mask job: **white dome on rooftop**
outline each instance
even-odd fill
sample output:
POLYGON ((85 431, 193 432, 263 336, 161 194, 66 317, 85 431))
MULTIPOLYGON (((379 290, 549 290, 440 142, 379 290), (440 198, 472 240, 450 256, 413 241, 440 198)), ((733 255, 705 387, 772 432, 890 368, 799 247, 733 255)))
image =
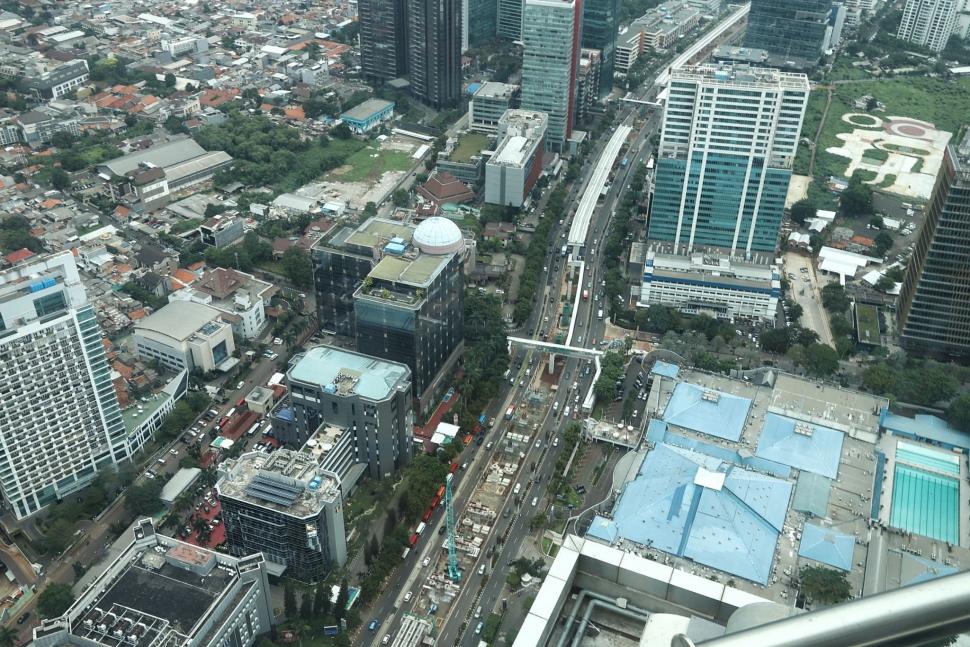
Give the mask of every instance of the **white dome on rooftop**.
POLYGON ((463 235, 457 225, 449 219, 437 216, 426 219, 418 225, 413 234, 413 242, 423 253, 442 255, 456 252, 462 249, 464 245, 463 235))

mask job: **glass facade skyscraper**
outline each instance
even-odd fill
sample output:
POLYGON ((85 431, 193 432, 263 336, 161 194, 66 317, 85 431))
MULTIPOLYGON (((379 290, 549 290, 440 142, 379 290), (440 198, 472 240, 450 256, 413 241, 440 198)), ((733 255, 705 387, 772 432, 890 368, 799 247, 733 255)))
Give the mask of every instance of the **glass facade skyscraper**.
POLYGON ((462 0, 407 0, 408 68, 410 76, 411 92, 423 102, 436 109, 453 107, 459 102, 461 88, 462 0))
POLYGON ((655 178, 655 186, 648 231, 650 240, 671 242, 673 253, 688 253, 700 248, 710 248, 750 257, 754 251, 774 252, 809 90, 808 78, 803 74, 789 74, 767 69, 707 65, 674 70, 671 77, 655 178))
POLYGON ((521 41, 522 37, 522 25, 524 6, 524 0, 497 0, 497 34, 501 37, 514 41, 521 41))
POLYGON ((600 51, 599 73, 597 94, 600 98, 607 96, 612 90, 614 73, 616 40, 619 27, 619 14, 620 4, 619 0, 584 0, 583 7, 582 39, 581 44, 583 48, 596 49, 600 51))
POLYGON ((447 372, 456 365, 463 346, 463 307, 464 245, 462 235, 455 224, 436 216, 423 222, 414 230, 413 247, 419 254, 413 258, 403 255, 388 254, 376 265, 354 297, 357 347, 360 352, 405 364, 410 368, 418 409, 424 411, 435 402, 434 394, 447 372), (434 240, 447 240, 447 245, 440 248, 434 240), (436 235, 427 238, 424 233, 436 231, 436 235))
POLYGON ((970 355, 970 134, 966 134, 960 147, 948 146, 926 211, 926 219, 916 241, 899 298, 898 316, 901 330, 900 341, 904 347, 933 354, 970 355))
POLYGON ((358 12, 361 65, 363 76, 371 82, 386 81, 406 75, 408 70, 407 0, 358 0, 358 12))
POLYGON ((821 56, 830 11, 832 10, 832 0, 752 0, 747 29, 743 42, 745 47, 763 49, 774 55, 804 61, 814 65, 821 56))
POLYGON ((579 62, 582 9, 581 0, 526 0, 523 21, 523 50, 521 108, 543 112, 548 115, 546 150, 561 152, 565 149, 565 142, 571 137, 575 116, 576 84, 579 62))
POLYGON ((463 0, 462 18, 463 22, 463 32, 467 34, 467 43, 463 43, 463 47, 474 47, 494 39, 497 33, 497 27, 498 11, 497 0, 463 0))

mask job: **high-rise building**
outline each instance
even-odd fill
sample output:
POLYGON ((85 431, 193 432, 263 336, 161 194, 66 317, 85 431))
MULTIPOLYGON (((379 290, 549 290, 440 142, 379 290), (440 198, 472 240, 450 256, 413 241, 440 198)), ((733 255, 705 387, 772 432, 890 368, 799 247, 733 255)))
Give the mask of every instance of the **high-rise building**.
POLYGON ((913 250, 899 298, 898 316, 900 324, 900 342, 904 347, 935 354, 970 355, 970 274, 966 271, 970 264, 970 130, 958 147, 950 144, 947 148, 926 212, 926 218, 913 250))
POLYGON ((384 478, 403 466, 411 458, 414 420, 412 401, 411 371, 406 365, 331 346, 316 346, 293 358, 287 373, 289 389, 287 400, 274 410, 274 435, 289 446, 302 448, 312 436, 324 434, 328 440, 314 443, 319 466, 339 476, 344 493, 349 492, 363 472, 373 479, 384 478))
POLYGON ((358 0, 358 7, 361 66, 363 77, 372 82, 382 82, 406 75, 408 71, 408 37, 407 0, 358 0))
POLYGON ((219 468, 220 478, 215 487, 219 495, 229 554, 239 556, 261 553, 269 563, 268 570, 273 575, 283 575, 307 582, 315 582, 325 577, 334 568, 342 566, 346 560, 346 540, 343 521, 341 488, 337 476, 321 469, 310 454, 286 449, 280 449, 269 455, 259 452, 251 452, 223 462, 219 468))
POLYGON ((660 143, 648 234, 651 240, 672 242, 673 253, 687 253, 701 247, 711 247, 748 257, 755 251, 774 252, 810 86, 805 75, 745 66, 705 65, 677 69, 672 72, 660 143))
POLYGON ((898 38, 923 46, 935 51, 941 51, 945 48, 956 23, 957 0, 907 0, 897 34, 898 38))
POLYGON ((546 149, 555 152, 565 151, 567 140, 571 137, 575 116, 576 84, 579 63, 582 8, 582 0, 526 0, 523 23, 523 52, 521 108, 545 112, 548 116, 546 139, 546 149))
POLYGON ((752 0, 744 42, 745 47, 767 50, 770 55, 784 58, 798 64, 804 61, 805 67, 809 67, 817 63, 822 53, 832 0, 786 0, 782 3, 775 0, 752 0))
POLYGON ((354 295, 357 349, 372 355, 407 365, 410 369, 417 409, 424 413, 433 405, 448 373, 455 367, 463 349, 463 277, 465 245, 462 233, 452 221, 442 217, 432 217, 419 224, 407 239, 401 237, 387 241, 382 250, 383 256, 374 266, 354 295))
POLYGON ((496 30, 498 36, 514 41, 519 42, 522 40, 522 25, 524 9, 524 0, 497 0, 497 21, 496 30))
POLYGON ((593 109, 600 92, 600 85, 602 58, 600 50, 583 48, 581 52, 577 81, 576 115, 575 119, 577 125, 588 123, 593 117, 593 109))
POLYGON ((83 644, 89 647, 149 647, 153 645, 192 645, 250 647, 256 643, 257 637, 270 631, 274 618, 266 559, 258 553, 238 558, 182 542, 157 532, 150 519, 142 519, 134 527, 132 541, 61 615, 45 620, 33 630, 33 645, 40 647, 66 647, 83 644))
POLYGON ((462 51, 480 45, 489 41, 497 35, 497 27, 498 11, 497 0, 462 0, 462 32, 463 36, 462 51))
POLYGON ((23 518, 84 487, 98 471, 128 457, 127 434, 102 343, 102 336, 93 307, 88 301, 73 255, 68 251, 41 257, 28 258, 0 273, 0 370, 3 376, 0 397, 0 496, 17 518, 23 518))
POLYGON ((620 0, 583 0, 582 36, 581 41, 582 47, 599 50, 600 56, 596 93, 597 97, 605 97, 611 93, 613 85, 615 55, 617 35, 619 28, 619 18, 620 0))
POLYGON ((474 93, 469 103, 468 121, 470 130, 495 135, 498 130, 498 122, 508 109, 514 108, 518 98, 519 86, 490 81, 482 83, 474 93))
POLYGON ((485 176, 485 202, 504 206, 521 207, 526 201, 541 173, 543 165, 543 139, 546 128, 547 118, 544 113, 525 110, 508 110, 499 121, 499 143, 494 153, 486 163, 485 176))
POLYGON ((461 88, 462 0, 409 0, 407 13, 408 17, 408 65, 412 93, 423 102, 436 109, 453 107, 459 102, 461 88))

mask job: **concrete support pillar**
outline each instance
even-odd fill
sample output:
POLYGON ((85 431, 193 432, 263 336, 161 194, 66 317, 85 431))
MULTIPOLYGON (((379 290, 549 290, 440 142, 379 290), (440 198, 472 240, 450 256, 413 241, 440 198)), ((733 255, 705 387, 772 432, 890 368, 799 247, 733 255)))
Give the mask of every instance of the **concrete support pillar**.
POLYGON ((556 355, 553 353, 549 353, 548 372, 551 376, 554 372, 555 366, 555 361, 556 355))

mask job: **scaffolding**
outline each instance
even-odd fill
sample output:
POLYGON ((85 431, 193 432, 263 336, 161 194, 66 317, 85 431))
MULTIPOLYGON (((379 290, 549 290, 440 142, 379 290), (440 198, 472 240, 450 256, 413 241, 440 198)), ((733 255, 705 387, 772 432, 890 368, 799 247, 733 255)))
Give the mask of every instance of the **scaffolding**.
POLYGON ((453 474, 448 474, 446 478, 445 503, 447 533, 448 537, 448 573, 452 581, 457 582, 461 580, 461 573, 458 567, 457 551, 455 541, 455 536, 456 530, 454 517, 452 487, 453 474))

